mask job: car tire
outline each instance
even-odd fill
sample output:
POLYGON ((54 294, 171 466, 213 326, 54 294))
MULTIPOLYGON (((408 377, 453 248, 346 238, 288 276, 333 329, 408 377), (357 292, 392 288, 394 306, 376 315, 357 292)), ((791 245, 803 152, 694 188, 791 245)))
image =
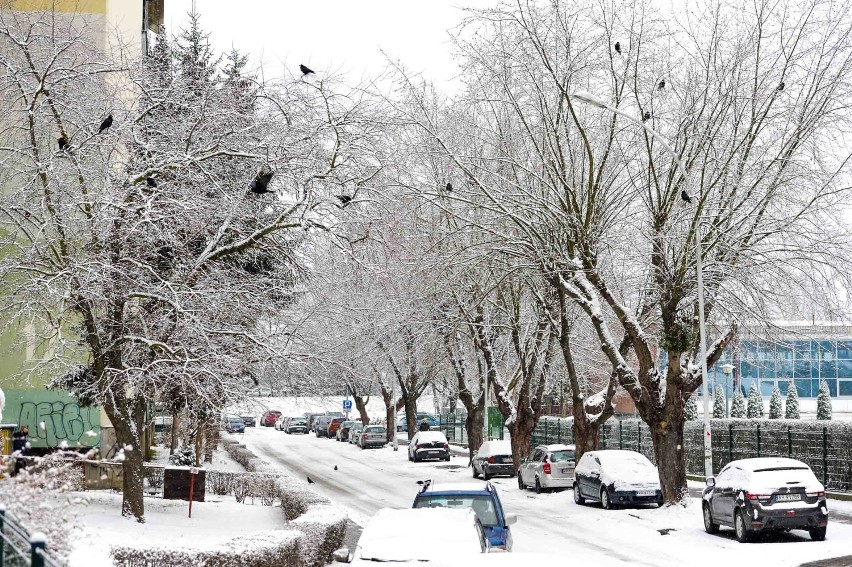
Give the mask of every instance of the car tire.
POLYGON ((523 491, 524 489, 525 491, 526 487, 524 483, 520 474, 518 474, 517 477, 519 489, 523 491))
POLYGON ((472 475, 474 479, 478 479, 479 477, 479 473, 477 472, 475 464, 471 464, 472 474, 472 475))
POLYGON ((585 502, 585 500, 580 493, 579 487, 576 481, 573 485, 574 500, 575 504, 579 505, 583 505, 585 502))
POLYGON ((712 513, 709 504, 705 502, 703 505, 703 512, 704 528, 706 533, 711 534, 717 534, 719 530, 719 524, 713 523, 712 513))
POLYGON ((610 496, 608 488, 602 488, 600 494, 600 500, 602 508, 606 510, 613 510, 613 505, 610 496))
POLYGON ((487 468, 483 466, 483 471, 482 469, 483 475, 482 473, 483 480, 488 481, 491 479, 491 475, 488 473, 487 468))
POLYGON ((536 478, 534 487, 536 495, 537 494, 541 494, 543 491, 543 489, 538 478, 536 478))
POLYGON ((445 461, 449 462, 451 459, 451 455, 448 453, 444 459, 444 461, 445 461))
POLYGON ((735 513, 734 524, 736 540, 742 543, 746 543, 750 541, 753 535, 751 530, 747 528, 748 522, 744 511, 741 509, 735 513))
POLYGON ((827 526, 821 526, 823 527, 812 528, 808 531, 810 536, 813 541, 824 541, 826 537, 827 526))
POLYGON ((416 453, 415 453, 413 457, 413 461, 416 463, 420 462, 421 460, 416 453))

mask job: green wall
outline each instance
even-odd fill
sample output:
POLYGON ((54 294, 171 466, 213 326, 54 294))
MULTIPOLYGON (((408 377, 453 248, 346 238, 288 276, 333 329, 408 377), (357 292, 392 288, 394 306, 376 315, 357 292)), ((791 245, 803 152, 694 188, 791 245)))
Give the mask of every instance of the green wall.
POLYGON ((64 440, 69 448, 80 447, 97 447, 100 439, 100 422, 101 408, 96 406, 90 407, 82 407, 66 392, 57 390, 35 389, 8 389, 4 388, 6 403, 2 418, 4 423, 17 423, 19 427, 26 425, 29 429, 29 440, 33 448, 59 447, 64 440))

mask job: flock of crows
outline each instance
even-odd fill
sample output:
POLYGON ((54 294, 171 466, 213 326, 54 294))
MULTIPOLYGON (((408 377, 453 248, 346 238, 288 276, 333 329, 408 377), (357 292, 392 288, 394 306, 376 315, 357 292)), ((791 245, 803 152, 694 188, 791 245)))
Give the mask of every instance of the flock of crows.
MULTIPOLYGON (((252 182, 249 188, 252 193, 259 195, 275 192, 268 187, 275 172, 261 171, 252 182)), ((113 124, 113 117, 110 113, 101 123, 98 130, 99 135, 110 128, 113 124)), ((65 152, 69 147, 69 140, 63 134, 58 140, 59 151, 65 152)), ((336 196, 341 203, 341 208, 353 201, 353 197, 345 194, 336 196)), ((299 64, 302 77, 316 73, 303 64, 299 64)), ((681 190, 681 199, 689 205, 693 202, 687 191, 681 190)), ((146 182, 149 187, 157 187, 156 180, 152 177, 147 177, 146 182)), ((642 116, 642 122, 647 121, 652 117, 650 111, 646 110, 642 116)), ((622 54, 621 42, 615 42, 614 49, 617 54, 622 54)), ((662 91, 666 86, 666 81, 662 78, 657 85, 657 89, 662 91)), ((447 192, 453 192, 452 184, 448 182, 445 187, 447 192)), ((776 89, 779 93, 785 88, 783 80, 776 89)))

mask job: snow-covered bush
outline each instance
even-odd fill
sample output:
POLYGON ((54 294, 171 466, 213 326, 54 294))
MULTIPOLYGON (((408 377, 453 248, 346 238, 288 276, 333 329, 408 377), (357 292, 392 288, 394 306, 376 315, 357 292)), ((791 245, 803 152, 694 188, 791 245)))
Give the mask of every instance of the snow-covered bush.
POLYGON ((195 453, 193 449, 185 446, 177 450, 176 452, 169 456, 169 463, 176 466, 195 467, 196 463, 195 453))
POLYGON ((738 387, 734 393, 731 404, 731 409, 730 413, 732 418, 745 418, 747 413, 745 400, 740 389, 738 387))
POLYGON ((788 386, 788 390, 785 407, 785 419, 800 419, 799 400, 797 389, 793 381, 791 380, 788 386))
POLYGON ((776 385, 773 389, 772 394, 770 399, 769 410, 769 419, 780 419, 782 416, 782 402, 780 390, 776 385))
POLYGON ((137 546, 131 545, 115 546, 110 550, 114 565, 121 567, 148 567, 156 565, 167 565, 171 567, 265 567, 271 565, 278 567, 301 567, 306 565, 300 552, 305 539, 305 532, 293 530, 273 530, 238 537, 224 543, 211 545, 199 548, 152 548, 150 544, 141 542, 137 546))
POLYGON ((764 411, 762 397, 756 384, 752 384, 749 390, 749 394, 747 408, 747 417, 750 419, 764 418, 764 411))
POLYGON ((829 388, 826 381, 822 380, 820 383, 819 392, 817 398, 817 420, 832 420, 832 406, 829 388))
POLYGON ((685 406, 685 417, 687 421, 696 421, 698 418, 698 408, 696 400, 694 395, 690 395, 687 400, 685 406))
POLYGON ((347 516, 340 508, 330 505, 317 504, 310 507, 307 512, 292 522, 293 526, 304 532, 306 536, 301 541, 300 551, 305 567, 322 567, 331 562, 333 552, 342 546, 345 534, 347 516))
POLYGON ((714 419, 721 419, 726 417, 726 406, 722 386, 717 384, 714 390, 713 411, 712 415, 714 419))

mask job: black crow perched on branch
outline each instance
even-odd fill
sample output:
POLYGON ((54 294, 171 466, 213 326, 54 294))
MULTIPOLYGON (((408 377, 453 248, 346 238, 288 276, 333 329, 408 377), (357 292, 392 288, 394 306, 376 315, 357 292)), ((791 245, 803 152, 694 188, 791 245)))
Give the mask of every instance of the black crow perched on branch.
POLYGON ((666 81, 663 79, 659 81, 658 85, 658 89, 660 90, 664 89, 666 85, 666 81))
POLYGON ((300 70, 304 77, 305 76, 311 74, 315 74, 313 70, 302 64, 300 64, 299 67, 300 70))
POLYGON ((268 185, 270 181, 274 174, 274 172, 264 173, 258 174, 254 181, 251 183, 250 189, 252 193, 259 194, 271 193, 274 192, 268 189, 268 185))
POLYGON ((350 203, 353 199, 353 197, 346 195, 339 195, 335 196, 340 200, 343 206, 345 206, 350 203))
POLYGON ((449 181, 446 185, 446 191, 448 192, 452 192, 453 188, 451 183, 449 181))
POLYGON ((152 177, 146 177, 146 182, 149 187, 156 188, 157 184, 156 180, 152 177))
POLYGON ((686 202, 688 204, 692 204, 692 200, 685 190, 681 190, 681 196, 682 200, 686 202))
POLYGON ((110 128, 113 123, 113 117, 110 113, 102 122, 100 125, 98 133, 100 134, 101 133, 109 128, 110 128))
POLYGON ((68 147, 69 143, 66 137, 65 136, 61 136, 58 140, 58 144, 59 148, 60 151, 64 151, 68 147))
POLYGON ((778 92, 783 91, 785 87, 785 83, 783 81, 778 85, 777 90, 778 92))
POLYGON ((651 119, 652 116, 650 111, 645 111, 642 117, 642 122, 644 122, 651 119))
POLYGON ((615 42, 614 47, 615 51, 619 54, 623 53, 622 52, 621 49, 620 42, 615 42))

